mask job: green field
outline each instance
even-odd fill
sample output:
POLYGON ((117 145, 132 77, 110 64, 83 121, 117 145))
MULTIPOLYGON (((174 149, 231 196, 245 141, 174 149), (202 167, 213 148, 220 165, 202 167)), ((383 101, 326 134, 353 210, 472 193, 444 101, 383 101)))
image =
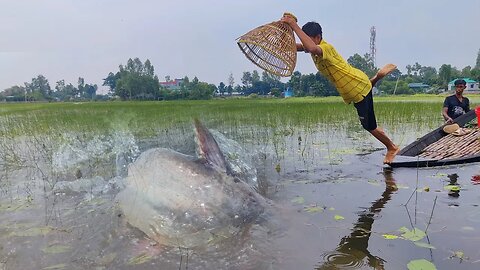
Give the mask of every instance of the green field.
MULTIPOLYGON (((307 127, 319 123, 342 123, 353 124, 357 122, 355 110, 352 105, 345 105, 339 97, 330 97, 326 98, 256 99, 219 99, 204 101, 128 102, 57 103, 29 103, 1 104, 0 110, 1 135, 13 136, 31 134, 43 134, 56 133, 60 130, 102 134, 107 133, 111 130, 128 129, 137 136, 143 137, 155 134, 159 129, 172 128, 191 124, 192 119, 197 117, 211 126, 226 126, 253 125, 274 127, 289 126, 303 126, 307 127)), ((377 118, 380 124, 391 125, 401 122, 421 121, 435 124, 442 123, 440 114, 444 96, 422 95, 418 96, 375 97, 375 107, 377 118)), ((472 97, 470 102, 474 104, 480 101, 480 97, 472 97)))

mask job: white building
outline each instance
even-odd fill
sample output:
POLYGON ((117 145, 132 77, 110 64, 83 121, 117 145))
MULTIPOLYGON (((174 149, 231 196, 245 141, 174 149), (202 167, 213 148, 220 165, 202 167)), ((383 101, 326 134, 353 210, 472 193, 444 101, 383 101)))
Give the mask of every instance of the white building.
POLYGON ((480 83, 473 80, 469 78, 457 78, 448 83, 448 90, 450 91, 455 90, 455 87, 454 82, 459 79, 462 79, 466 81, 466 88, 464 89, 464 93, 475 92, 475 93, 480 92, 480 83))

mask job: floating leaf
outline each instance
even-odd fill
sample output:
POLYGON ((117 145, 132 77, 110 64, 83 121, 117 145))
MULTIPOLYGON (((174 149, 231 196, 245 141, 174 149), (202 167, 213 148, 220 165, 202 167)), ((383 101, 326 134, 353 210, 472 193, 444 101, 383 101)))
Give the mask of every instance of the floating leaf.
POLYGON ((328 208, 329 211, 334 211, 336 209, 333 207, 328 208))
POLYGON ((323 212, 323 208, 321 207, 315 206, 311 206, 313 207, 305 207, 305 211, 310 213, 323 212))
POLYGON ((305 199, 303 197, 299 196, 297 196, 297 197, 291 200, 291 202, 299 204, 303 204, 305 201, 305 199))
POLYGON ((398 230, 402 232, 403 232, 402 237, 405 239, 412 241, 418 241, 422 239, 426 236, 426 233, 423 231, 417 228, 413 228, 412 231, 405 227, 402 227, 398 230))
POLYGON ((143 253, 139 255, 130 259, 128 263, 130 265, 135 265, 142 264, 146 262, 147 262, 152 259, 152 257, 144 253, 143 253))
POLYGON ((335 214, 334 219, 338 221, 338 220, 342 220, 346 219, 342 216, 340 215, 336 215, 335 214))
POLYGON ((427 186, 422 189, 426 192, 429 192, 430 190, 431 189, 427 186))
POLYGON ((410 270, 435 270, 437 269, 435 265, 429 261, 428 261, 424 259, 420 259, 418 260, 414 260, 410 261, 407 265, 407 268, 410 270))
POLYGON ((448 185, 444 187, 445 190, 452 191, 460 191, 460 187, 456 185, 448 185))
POLYGON ((454 251, 452 256, 449 257, 451 258, 455 258, 455 257, 460 259, 461 260, 465 260, 469 258, 467 257, 466 257, 463 251, 459 250, 460 251, 454 251))
POLYGON ((399 237, 396 235, 386 234, 381 235, 386 239, 390 240, 394 239, 398 239, 399 237))
POLYGON ((279 173, 280 173, 281 169, 280 163, 279 165, 278 163, 275 167, 276 172, 279 173))
POLYGON ((436 249, 435 247, 430 244, 423 242, 414 242, 414 244, 420 247, 432 249, 436 249))

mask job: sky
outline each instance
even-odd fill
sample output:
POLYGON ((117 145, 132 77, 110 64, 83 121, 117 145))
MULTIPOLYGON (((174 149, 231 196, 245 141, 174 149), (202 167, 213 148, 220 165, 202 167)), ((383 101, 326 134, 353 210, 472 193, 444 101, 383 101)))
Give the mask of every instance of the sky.
MULTIPOLYGON (((241 78, 244 71, 260 70, 243 55, 236 43, 236 39, 253 28, 278 20, 286 10, 298 16, 300 26, 309 21, 316 21, 322 25, 324 39, 336 47, 337 51, 346 59, 356 53, 363 55, 369 52, 370 28, 376 26, 376 65, 381 66, 390 62, 396 64, 402 72, 406 72, 405 66, 417 62, 424 66, 432 66, 438 69, 443 64, 450 64, 460 69, 469 65, 473 67, 480 48, 479 20, 480 0, 302 0, 174 0, 0 0, 0 91, 15 85, 23 85, 41 74, 47 78, 52 88, 60 80, 76 85, 79 77, 84 78, 86 83, 99 85, 100 92, 105 92, 107 87, 101 87, 109 72, 117 72, 120 64, 126 65, 128 58, 149 59, 155 68, 155 73, 162 82, 169 75, 171 79, 197 76, 199 80, 217 85, 221 82, 228 83, 228 77, 232 73, 236 84, 241 84, 241 78)), ((302 73, 316 73, 315 68, 309 54, 298 54, 296 70, 302 73)))

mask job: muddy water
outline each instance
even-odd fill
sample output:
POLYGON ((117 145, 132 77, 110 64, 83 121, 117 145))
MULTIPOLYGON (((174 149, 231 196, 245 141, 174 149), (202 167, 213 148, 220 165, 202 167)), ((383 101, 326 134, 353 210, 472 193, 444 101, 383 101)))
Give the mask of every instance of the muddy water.
MULTIPOLYGON (((480 173, 478 164, 427 169, 386 169, 381 164, 385 150, 367 134, 356 127, 347 128, 340 126, 334 129, 320 125, 309 129, 294 127, 272 129, 215 127, 229 138, 234 139, 250 151, 259 153, 257 164, 261 192, 273 202, 266 216, 247 227, 237 236, 194 250, 163 246, 150 240, 140 231, 127 224, 116 202, 115 196, 123 188, 122 179, 126 172, 124 167, 143 151, 151 147, 166 146, 188 154, 193 154, 192 134, 183 131, 163 133, 154 138, 137 140, 127 133, 116 136, 69 140, 68 147, 48 141, 26 139, 25 147, 13 156, 21 157, 22 163, 14 167, 11 161, 2 163, 0 185, 0 269, 405 269, 411 260, 425 259, 435 264, 438 269, 478 269, 480 265, 479 237, 480 221, 480 185, 475 185, 470 179, 480 173), (44 144, 39 149, 31 145, 36 141, 44 144), (47 151, 38 151, 44 148, 52 148, 47 151)), ((414 127, 407 124, 386 128, 395 140, 404 145, 430 130, 430 126, 414 127)))

